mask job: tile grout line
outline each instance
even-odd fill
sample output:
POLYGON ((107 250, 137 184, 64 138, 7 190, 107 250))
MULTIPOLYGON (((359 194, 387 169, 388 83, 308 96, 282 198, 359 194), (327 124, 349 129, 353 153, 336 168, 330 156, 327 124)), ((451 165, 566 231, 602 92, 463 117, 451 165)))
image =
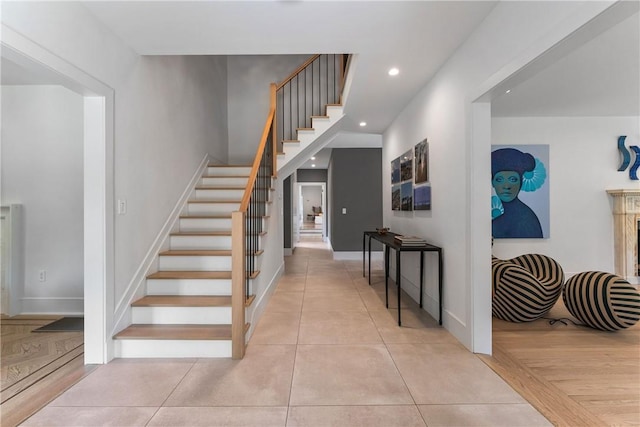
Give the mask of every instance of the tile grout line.
POLYGON ((149 419, 145 425, 145 427, 149 425, 149 424, 157 414, 171 396, 180 385, 195 366, 199 359, 200 358, 196 358, 189 369, 187 370, 183 376, 172 389, 168 394, 167 396, 156 409, 156 410, 153 414, 149 419))
POLYGON ((290 410, 291 406, 291 400, 293 389, 294 377, 297 357, 299 341, 300 337, 300 332, 302 317, 302 311, 304 306, 304 302, 306 290, 306 284, 309 266, 309 261, 307 258, 305 274, 304 280, 305 282, 302 294, 302 302, 300 308, 300 315, 298 323, 298 332, 296 338, 295 347, 290 386, 289 391, 289 396, 287 404, 287 408, 285 416, 284 425, 286 427, 288 423, 290 410))

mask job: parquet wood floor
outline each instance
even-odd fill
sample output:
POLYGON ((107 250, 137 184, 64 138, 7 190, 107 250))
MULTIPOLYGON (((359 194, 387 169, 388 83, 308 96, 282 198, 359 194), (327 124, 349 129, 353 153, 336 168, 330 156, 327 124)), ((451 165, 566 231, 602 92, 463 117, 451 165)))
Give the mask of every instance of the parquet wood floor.
MULTIPOLYGON (((552 325, 544 319, 528 323, 510 323, 493 318, 493 357, 483 357, 484 361, 498 373, 552 422, 559 426, 640 426, 640 323, 626 330, 615 332, 606 332, 571 324, 556 323, 552 325)), ((560 300, 549 314, 550 318, 572 318, 560 300)))
POLYGON ((33 330, 60 318, 60 316, 18 316, 11 318, 2 315, 0 319, 1 348, 0 353, 0 377, 1 389, 0 394, 2 427, 17 425, 46 404, 85 375, 90 369, 84 367, 83 332, 66 332, 34 333, 33 330))

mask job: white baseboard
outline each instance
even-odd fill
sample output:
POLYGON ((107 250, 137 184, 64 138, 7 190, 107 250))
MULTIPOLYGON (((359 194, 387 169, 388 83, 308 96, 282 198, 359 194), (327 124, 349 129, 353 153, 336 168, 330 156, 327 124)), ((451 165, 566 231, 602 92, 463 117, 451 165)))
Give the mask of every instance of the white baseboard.
POLYGON ((23 297, 21 300, 21 310, 20 314, 44 314, 67 315, 84 315, 84 297, 23 297))
MULTIPOLYGON (((353 260, 357 260, 362 261, 363 257, 362 251, 333 251, 333 259, 338 261, 353 260)), ((371 251, 371 261, 383 261, 383 251, 371 251)), ((368 251, 365 254, 365 259, 368 260, 368 251)))
POLYGON ((131 321, 131 303, 144 295, 146 276, 151 273, 151 268, 157 265, 158 254, 168 243, 170 233, 177 225, 181 213, 185 207, 194 188, 203 175, 210 161, 208 153, 203 159, 180 197, 174 207, 152 244, 122 296, 116 305, 114 316, 115 320, 113 329, 109 335, 112 336, 129 325, 131 321))
POLYGON ((266 288, 262 295, 255 300, 253 310, 250 310, 247 317, 250 324, 250 328, 247 332, 246 337, 247 341, 249 340, 270 299, 276 288, 280 278, 284 272, 284 262, 282 262, 266 288))
POLYGON ((289 248, 284 248, 284 256, 291 256, 293 253, 293 249, 289 248))

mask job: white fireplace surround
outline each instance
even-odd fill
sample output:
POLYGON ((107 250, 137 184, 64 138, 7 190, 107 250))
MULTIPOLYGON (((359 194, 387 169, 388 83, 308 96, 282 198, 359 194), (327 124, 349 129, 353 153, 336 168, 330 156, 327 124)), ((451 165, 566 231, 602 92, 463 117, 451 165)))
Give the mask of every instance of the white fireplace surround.
POLYGON ((640 281, 638 274, 638 223, 640 220, 640 189, 624 189, 606 190, 613 200, 612 206, 614 221, 614 254, 615 274, 622 277, 630 283, 638 285, 640 281))

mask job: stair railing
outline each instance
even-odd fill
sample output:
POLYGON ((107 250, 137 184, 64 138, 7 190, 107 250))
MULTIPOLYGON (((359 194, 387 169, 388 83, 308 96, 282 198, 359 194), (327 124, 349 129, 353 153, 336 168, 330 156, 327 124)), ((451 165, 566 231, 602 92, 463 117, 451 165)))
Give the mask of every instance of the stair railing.
POLYGON ((260 250, 259 242, 263 232, 263 223, 266 213, 266 208, 271 190, 272 180, 276 173, 275 164, 276 155, 275 150, 273 125, 275 114, 275 84, 271 84, 271 102, 270 109, 241 203, 239 210, 232 213, 232 357, 239 360, 244 356, 245 346, 245 309, 246 303, 251 294, 250 284, 252 279, 257 276, 257 256, 260 250))
POLYGON ((287 78, 276 87, 276 135, 280 136, 277 142, 277 152, 283 152, 283 141, 297 141, 297 129, 309 129, 313 126, 311 120, 313 116, 326 116, 326 105, 341 104, 341 97, 344 86, 345 75, 348 65, 349 54, 319 54, 311 57, 287 78))

